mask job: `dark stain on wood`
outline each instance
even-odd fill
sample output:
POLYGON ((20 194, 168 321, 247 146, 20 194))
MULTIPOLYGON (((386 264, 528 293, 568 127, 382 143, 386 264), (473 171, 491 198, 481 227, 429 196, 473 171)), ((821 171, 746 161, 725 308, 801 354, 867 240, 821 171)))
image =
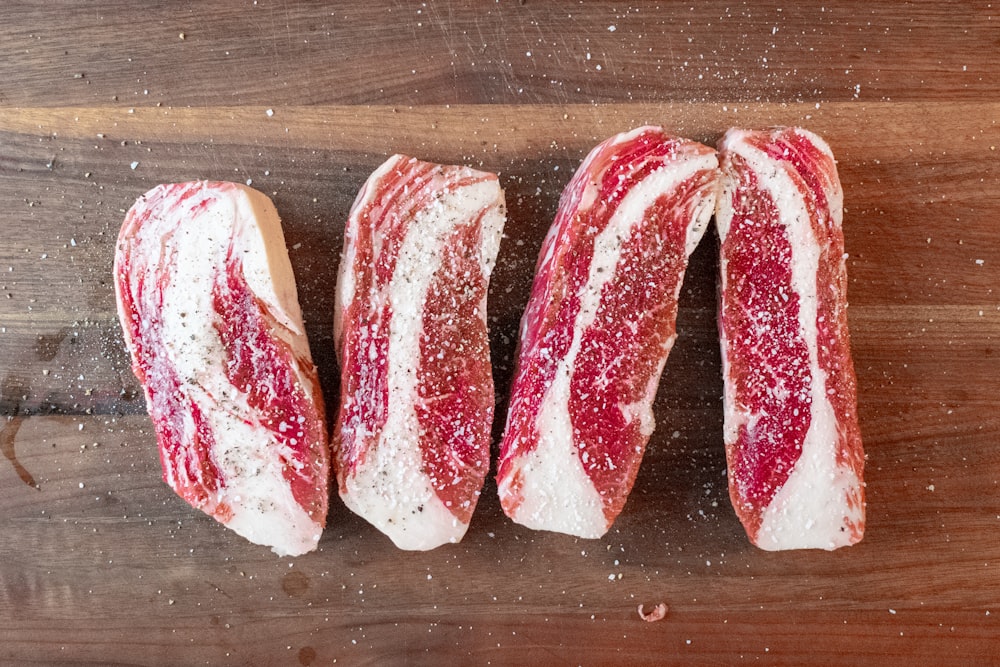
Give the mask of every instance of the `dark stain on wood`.
POLYGON ((0 395, 0 412, 6 415, 6 422, 0 431, 0 450, 3 454, 12 464, 20 479, 29 486, 39 490, 39 486, 32 475, 16 458, 15 441, 16 437, 24 418, 20 413, 20 401, 24 391, 23 381, 15 377, 8 377, 4 379, 0 395))
POLYGON ((309 587, 309 578, 303 573, 297 570, 287 573, 282 580, 282 588, 286 594, 292 597, 300 597, 306 593, 309 587))
POLYGON ((57 355, 61 346, 69 331, 69 327, 64 327, 54 334, 39 334, 36 341, 35 352, 38 359, 42 361, 52 361, 57 355))
POLYGON ((30 472, 20 463, 16 457, 15 444, 15 438, 20 427, 23 421, 23 417, 19 416, 7 417, 7 423, 0 431, 0 450, 3 454, 12 464, 20 479, 26 484, 37 489, 40 488, 30 472))
POLYGON ((307 667, 307 666, 311 665, 317 656, 316 650, 311 647, 307 646, 300 649, 298 653, 298 659, 300 664, 307 667))

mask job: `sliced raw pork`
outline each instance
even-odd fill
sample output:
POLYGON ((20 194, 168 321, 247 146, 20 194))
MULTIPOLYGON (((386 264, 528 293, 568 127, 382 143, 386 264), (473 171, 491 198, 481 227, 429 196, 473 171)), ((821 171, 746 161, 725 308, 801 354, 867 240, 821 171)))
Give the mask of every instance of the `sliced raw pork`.
POLYGON ((327 517, 330 472, 323 404, 302 321, 294 280, 277 211, 266 196, 242 185, 220 182, 195 182, 158 186, 141 197, 128 213, 118 240, 114 274, 119 316, 135 373, 143 385, 148 410, 156 431, 165 481, 185 500, 254 543, 270 546, 279 555, 300 555, 316 548, 327 517))
POLYGON ((529 302, 522 320, 518 358, 497 474, 498 489, 503 509, 514 521, 532 528, 557 531, 592 539, 603 535, 621 511, 631 490, 645 447, 654 429, 652 405, 663 367, 674 340, 678 298, 688 259, 704 232, 714 209, 718 180, 716 152, 704 145, 669 136, 659 127, 644 127, 607 139, 589 154, 563 193, 556 217, 542 246, 529 302))
POLYGON ((505 218, 504 196, 495 175, 459 166, 442 166, 399 155, 392 157, 371 175, 355 202, 348 221, 336 295, 335 340, 342 373, 340 409, 333 437, 336 475, 344 504, 389 536, 401 549, 426 550, 464 537, 488 470, 494 398, 486 317, 488 281, 496 259, 505 218))
POLYGON ((731 499, 752 543, 766 550, 808 548, 833 549, 860 541, 865 525, 863 470, 864 456, 856 412, 856 381, 852 363, 847 322, 847 285, 842 224, 842 193, 833 156, 827 144, 814 134, 797 128, 780 128, 768 131, 729 130, 720 144, 724 188, 716 211, 721 256, 720 327, 724 380, 724 427, 731 499))

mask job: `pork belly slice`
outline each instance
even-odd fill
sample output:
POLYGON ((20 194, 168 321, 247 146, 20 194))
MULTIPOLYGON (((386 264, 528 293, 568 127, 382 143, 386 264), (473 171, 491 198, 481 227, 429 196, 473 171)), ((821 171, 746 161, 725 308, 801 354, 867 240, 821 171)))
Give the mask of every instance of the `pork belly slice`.
POLYGON ((589 154, 564 191, 554 222, 542 246, 530 298, 522 320, 518 356, 497 473, 498 490, 503 510, 513 520, 531 528, 555 531, 595 539, 605 534, 625 504, 654 425, 652 406, 661 373, 674 340, 678 298, 687 260, 703 234, 714 209, 718 180, 716 151, 697 143, 669 136, 659 127, 642 127, 606 140, 589 154))
POLYGON ((766 550, 813 548, 830 550, 855 543, 863 537, 865 513, 863 474, 864 456, 856 410, 856 381, 852 363, 847 320, 847 280, 842 227, 843 195, 831 150, 819 136, 798 128, 779 128, 767 131, 730 130, 719 143, 724 185, 716 214, 720 248, 720 330, 724 380, 724 427, 731 501, 752 543, 766 550))
POLYGON ((141 197, 129 211, 119 234, 114 270, 118 312, 135 373, 143 385, 148 410, 157 434, 164 479, 182 498, 252 542, 270 547, 279 555, 300 555, 315 549, 326 521, 330 479, 329 456, 322 398, 303 325, 295 285, 278 215, 268 197, 243 185, 221 182, 193 182, 158 186, 141 197))
POLYGON ((387 535, 401 549, 424 550, 461 540, 466 532, 488 470, 494 399, 486 316, 488 282, 495 262, 506 214, 504 198, 496 176, 464 167, 433 164, 396 154, 372 174, 354 202, 347 225, 335 304, 335 342, 341 367, 341 402, 333 437, 335 467, 340 494, 346 505, 387 535))

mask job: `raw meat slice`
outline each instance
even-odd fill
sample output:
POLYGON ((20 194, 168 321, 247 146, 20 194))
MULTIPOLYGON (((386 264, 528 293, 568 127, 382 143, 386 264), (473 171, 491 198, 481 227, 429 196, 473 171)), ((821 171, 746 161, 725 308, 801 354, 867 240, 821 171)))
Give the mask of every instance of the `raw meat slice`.
POLYGON ((591 152, 564 191, 554 222, 542 246, 531 296, 522 320, 518 357, 497 474, 498 489, 503 509, 513 520, 532 528, 557 531, 588 538, 602 537, 623 508, 654 425, 652 405, 662 370, 674 341, 678 297, 688 258, 703 234, 714 209, 718 179, 716 151, 697 143, 672 137, 657 127, 642 127, 606 140, 591 152))
POLYGON ((342 373, 340 410, 333 436, 335 468, 341 496, 347 506, 389 536, 400 549, 424 550, 460 540, 466 532, 488 470, 494 398, 486 317, 487 290, 505 220, 505 201, 496 176, 465 167, 436 165, 396 154, 373 173, 359 194, 349 215, 337 289, 334 324, 336 345, 342 373))
POLYGON ((293 276, 277 211, 265 195, 236 183, 194 182, 158 186, 141 197, 128 213, 119 236, 114 270, 118 311, 134 372, 143 384, 148 410, 156 430, 165 481, 185 500, 254 543, 270 546, 278 555, 299 555, 315 549, 326 521, 330 482, 329 455, 322 398, 305 333, 293 276))
POLYGON ((820 137, 798 128, 778 128, 767 131, 730 130, 720 143, 724 187, 716 215, 720 246, 720 331, 724 378, 724 428, 732 503, 753 544, 767 550, 806 548, 833 549, 858 542, 863 536, 865 517, 863 473, 864 456, 856 412, 856 381, 852 363, 847 322, 847 283, 842 226, 843 196, 831 150, 820 137))

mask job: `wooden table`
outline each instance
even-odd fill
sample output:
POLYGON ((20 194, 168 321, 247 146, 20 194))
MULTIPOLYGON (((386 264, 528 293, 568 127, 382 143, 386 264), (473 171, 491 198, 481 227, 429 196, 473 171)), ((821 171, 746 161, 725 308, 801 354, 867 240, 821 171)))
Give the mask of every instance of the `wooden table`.
POLYGON ((327 665, 987 664, 1000 662, 1000 8, 984 3, 809 3, 427 2, 312 3, 299 0, 184 3, 54 3, 39 0, 4 4, 0 23, 0 450, 0 664, 327 665), (326 398, 335 405, 337 373, 331 349, 331 310, 344 221, 355 194, 369 173, 394 151, 493 170, 506 188, 510 216, 489 299, 499 416, 504 414, 518 319, 526 302, 534 261, 563 187, 590 147, 615 132, 651 122, 710 144, 728 127, 799 123, 827 137, 838 157, 844 189, 853 342, 868 463, 868 532, 862 544, 835 552, 766 553, 749 546, 728 502, 721 434, 721 378, 715 326, 715 240, 707 236, 695 255, 680 298, 679 333, 656 400, 657 426, 628 506, 609 534, 596 542, 528 531, 503 517, 490 480, 465 541, 427 553, 404 553, 336 500, 318 552, 281 560, 193 511, 161 482, 155 439, 117 327, 111 276, 115 236, 134 198, 158 183, 203 178, 245 181, 272 196, 281 214, 326 398), (664 601, 671 607, 665 621, 644 624, 635 608, 664 601))

